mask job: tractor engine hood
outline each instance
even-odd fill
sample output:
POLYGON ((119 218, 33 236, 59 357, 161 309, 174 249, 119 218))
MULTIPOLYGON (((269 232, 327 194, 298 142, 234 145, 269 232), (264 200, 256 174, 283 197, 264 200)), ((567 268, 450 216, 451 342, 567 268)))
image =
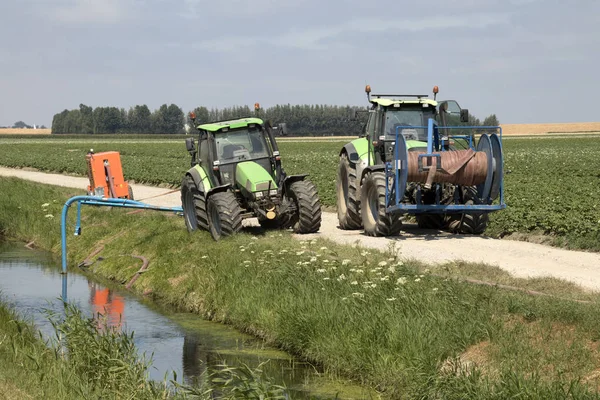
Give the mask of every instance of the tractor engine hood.
POLYGON ((237 163, 236 170, 236 183, 239 188, 246 192, 251 193, 266 191, 270 189, 275 190, 277 189, 277 185, 268 171, 256 162, 252 161, 237 163))

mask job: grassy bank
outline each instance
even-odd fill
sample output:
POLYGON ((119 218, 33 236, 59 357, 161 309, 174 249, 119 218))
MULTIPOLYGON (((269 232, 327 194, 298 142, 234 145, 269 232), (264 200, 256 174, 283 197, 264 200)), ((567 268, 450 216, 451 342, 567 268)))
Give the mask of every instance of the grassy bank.
MULTIPOLYGON (((134 291, 214 320, 231 324, 325 367, 327 371, 377 388, 385 398, 565 398, 597 398, 600 362, 597 296, 585 295, 594 304, 583 304, 541 296, 532 296, 485 286, 462 283, 450 276, 442 277, 421 270, 420 265, 404 265, 388 254, 335 245, 326 241, 295 241, 285 232, 247 232, 219 242, 213 242, 208 233, 189 235, 179 217, 153 212, 131 214, 118 210, 84 208, 83 237, 73 237, 69 232, 69 263, 71 269, 99 248, 89 271, 121 283, 129 282, 141 265, 129 255, 143 255, 150 260, 149 269, 132 285, 134 291)), ((66 198, 79 192, 11 179, 0 179, 0 226, 7 236, 36 241, 37 245, 59 253, 59 211, 66 198)), ((566 287, 552 280, 534 282, 538 289, 546 288, 549 293, 564 291, 566 287)), ((479 271, 476 266, 454 264, 448 266, 468 277, 470 268, 479 271)))

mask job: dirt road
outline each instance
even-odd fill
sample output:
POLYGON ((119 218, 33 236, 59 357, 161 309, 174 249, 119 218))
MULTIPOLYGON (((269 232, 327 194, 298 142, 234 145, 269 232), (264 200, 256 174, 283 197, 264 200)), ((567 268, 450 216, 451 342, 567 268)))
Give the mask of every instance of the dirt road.
MULTIPOLYGON (((393 244, 402 258, 413 258, 430 263, 440 263, 456 260, 463 260, 471 262, 482 262, 499 267, 518 277, 533 277, 550 276, 571 281, 591 290, 600 290, 600 254, 565 250, 537 244, 507 240, 501 240, 475 236, 455 235, 429 230, 420 230, 413 225, 406 225, 401 235, 393 238, 377 238, 367 237, 359 231, 344 231, 337 228, 337 214, 325 212, 320 232, 316 234, 298 236, 302 238, 325 237, 339 243, 360 245, 366 247, 384 250, 393 244)), ((84 189, 88 183, 87 178, 68 176, 0 167, 0 176, 13 176, 33 181, 61 186, 84 189)), ((156 205, 167 206, 181 205, 179 192, 169 193, 173 190, 133 184, 135 199, 156 205)))

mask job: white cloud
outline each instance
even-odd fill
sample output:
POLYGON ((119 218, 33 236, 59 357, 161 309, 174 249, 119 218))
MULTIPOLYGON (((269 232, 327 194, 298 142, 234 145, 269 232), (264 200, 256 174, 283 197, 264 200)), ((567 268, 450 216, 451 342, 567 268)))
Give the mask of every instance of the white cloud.
POLYGON ((62 22, 75 23, 113 23, 118 22, 126 17, 126 10, 123 1, 115 0, 72 0, 66 5, 55 9, 52 13, 54 18, 62 22))

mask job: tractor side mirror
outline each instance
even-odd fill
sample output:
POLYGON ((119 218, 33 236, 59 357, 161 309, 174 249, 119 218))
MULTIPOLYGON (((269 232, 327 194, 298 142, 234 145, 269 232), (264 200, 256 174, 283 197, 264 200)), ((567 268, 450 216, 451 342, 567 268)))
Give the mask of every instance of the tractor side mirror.
POLYGON ((469 120, 469 114, 468 109, 461 109, 460 114, 460 121, 463 122, 468 122, 469 120))
POLYGON ((188 138, 185 140, 187 151, 191 153, 192 153, 196 151, 195 147, 194 140, 193 138, 188 138))

